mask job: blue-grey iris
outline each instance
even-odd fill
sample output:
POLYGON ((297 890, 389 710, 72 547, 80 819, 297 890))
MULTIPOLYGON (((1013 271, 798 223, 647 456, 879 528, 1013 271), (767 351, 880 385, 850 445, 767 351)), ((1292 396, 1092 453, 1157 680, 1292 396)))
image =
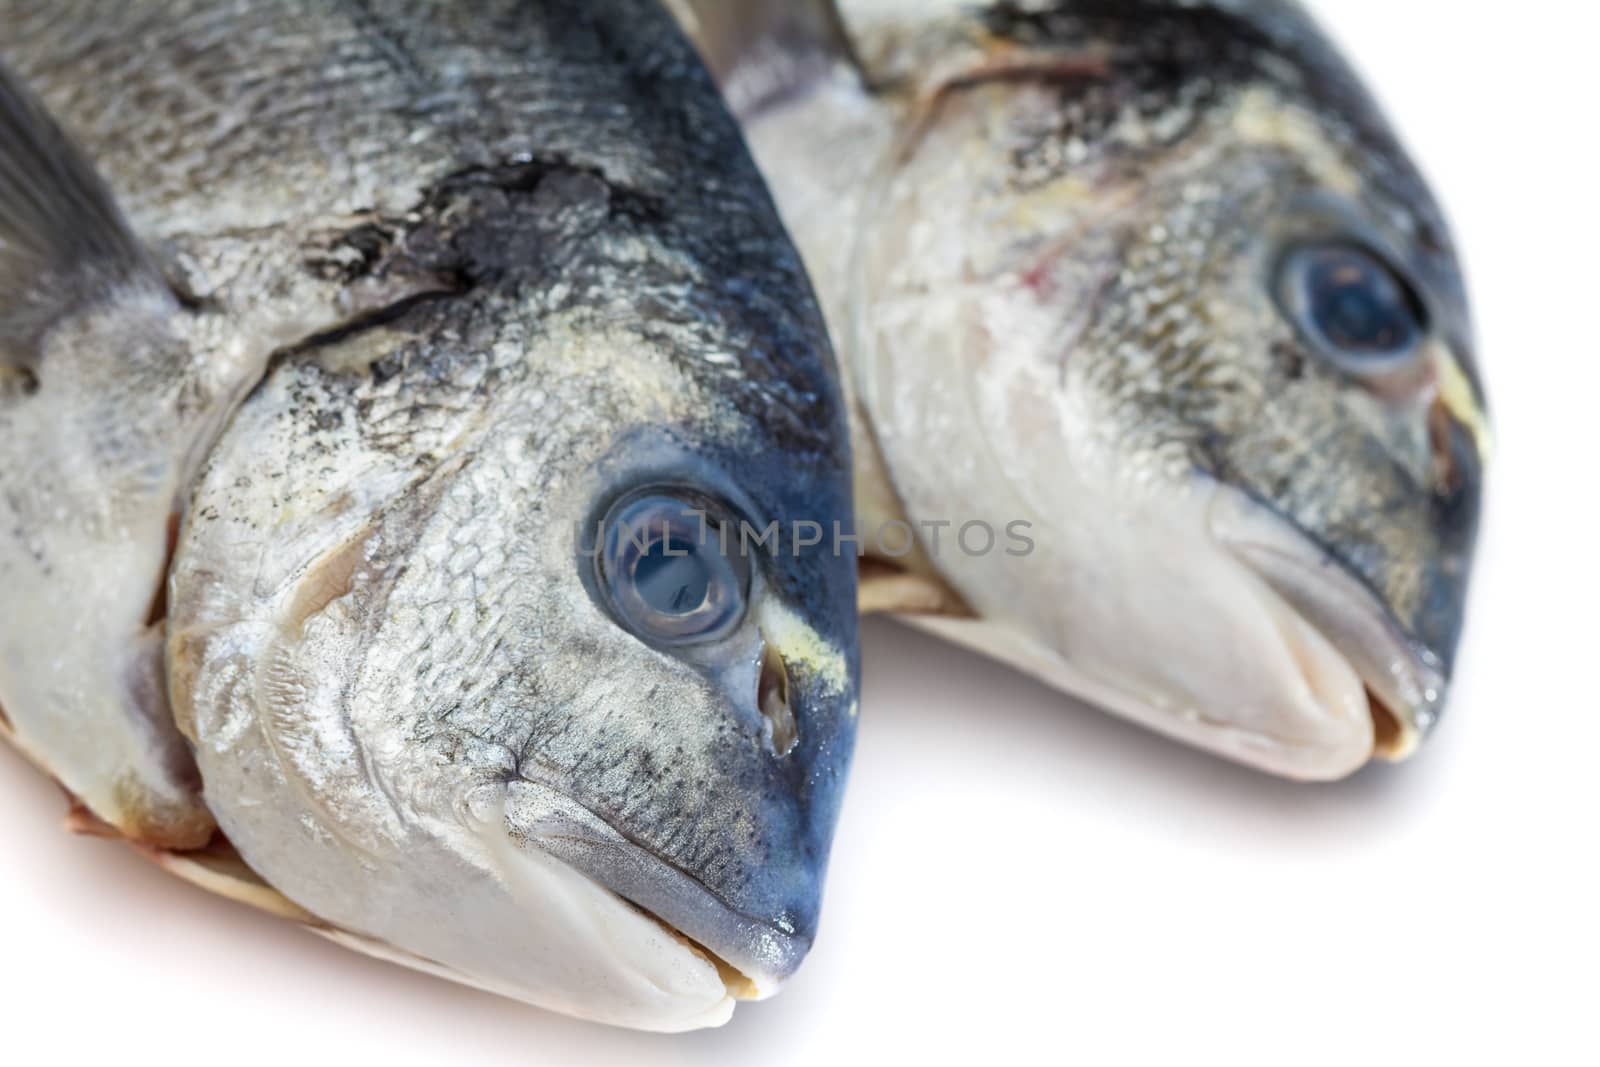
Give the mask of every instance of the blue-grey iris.
POLYGON ((1405 281, 1384 260, 1356 244, 1338 243, 1300 247, 1290 253, 1281 267, 1280 292, 1285 309, 1307 341, 1324 357, 1343 369, 1356 375, 1389 369, 1408 360, 1419 351, 1427 330, 1421 304, 1405 281))
POLYGON ((742 622, 749 594, 750 572, 724 507, 687 489, 659 488, 635 492, 614 503, 603 521, 604 544, 598 558, 599 584, 616 619, 646 641, 664 646, 715 641, 732 632, 742 622))

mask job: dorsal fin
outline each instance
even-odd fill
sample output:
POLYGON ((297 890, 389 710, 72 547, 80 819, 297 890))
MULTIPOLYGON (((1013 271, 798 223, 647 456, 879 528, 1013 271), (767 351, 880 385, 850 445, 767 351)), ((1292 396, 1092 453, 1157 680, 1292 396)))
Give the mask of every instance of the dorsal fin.
POLYGON ((841 66, 859 73, 860 69, 845 23, 833 0, 667 0, 667 5, 699 50, 735 113, 743 119, 817 81, 841 66))
POLYGON ((124 285, 143 283, 162 287, 161 276, 148 253, 131 233, 103 180, 42 104, 10 71, 0 64, 0 363, 31 368, 37 359, 37 339, 63 315, 124 285))

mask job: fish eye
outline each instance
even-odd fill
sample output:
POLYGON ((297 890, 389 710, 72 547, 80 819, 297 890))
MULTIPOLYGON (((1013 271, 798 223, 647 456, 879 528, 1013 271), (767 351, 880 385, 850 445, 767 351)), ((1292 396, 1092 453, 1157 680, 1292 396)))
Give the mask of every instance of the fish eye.
POLYGON ((612 505, 602 523, 603 543, 597 556, 598 582, 612 614, 622 625, 649 643, 670 646, 712 642, 730 634, 743 619, 749 595, 750 568, 730 531, 734 522, 728 509, 715 500, 687 489, 657 488, 633 492, 612 505))
POLYGON ((1356 244, 1336 243, 1298 247, 1289 253, 1280 268, 1279 297, 1285 313, 1308 342, 1325 358, 1342 370, 1359 376, 1384 372, 1406 363, 1420 351, 1427 329, 1422 303, 1411 287, 1384 259, 1356 244))

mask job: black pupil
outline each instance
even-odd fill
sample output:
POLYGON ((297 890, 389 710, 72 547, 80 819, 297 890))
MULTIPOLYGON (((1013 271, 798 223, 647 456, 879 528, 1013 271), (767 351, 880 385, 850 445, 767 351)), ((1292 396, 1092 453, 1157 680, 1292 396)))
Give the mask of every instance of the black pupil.
POLYGON ((1309 313, 1315 326, 1328 343, 1353 354, 1389 355, 1406 351, 1415 345, 1421 328, 1409 294, 1386 266, 1359 250, 1342 248, 1317 251, 1311 257, 1305 282, 1309 313))
POLYGON ((653 609, 666 615, 687 615, 701 607, 706 601, 712 576, 699 554, 697 546, 677 537, 658 538, 637 561, 634 572, 635 583, 640 599, 653 609))

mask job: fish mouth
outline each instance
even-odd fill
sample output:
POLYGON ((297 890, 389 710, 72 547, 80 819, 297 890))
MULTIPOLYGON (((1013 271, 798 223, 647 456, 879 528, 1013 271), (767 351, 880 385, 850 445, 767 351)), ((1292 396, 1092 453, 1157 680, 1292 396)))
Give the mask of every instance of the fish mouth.
MULTIPOLYGON (((748 915, 729 904, 699 880, 621 834, 604 819, 568 800, 548 807, 531 828, 524 822, 521 833, 527 846, 534 847, 596 883, 663 928, 685 948, 715 968, 730 997, 740 1000, 758 1000, 773 996, 798 967, 810 949, 812 938, 780 918, 769 920, 748 915)), ((520 781, 513 786, 513 794, 545 793, 544 787, 520 781)))
POLYGON ((744 973, 703 944, 695 940, 659 916, 623 898, 644 916, 655 923, 693 954, 701 958, 715 969, 729 997, 735 1000, 759 1000, 771 995, 771 990, 764 992, 757 981, 744 973))
POLYGON ((620 838, 601 840, 587 834, 540 837, 539 847, 601 884, 659 924, 681 942, 715 966, 732 998, 758 1001, 774 995, 798 967, 810 949, 811 940, 777 924, 743 914, 717 897, 703 884, 643 848, 620 838))
POLYGON ((1235 489, 1218 492, 1206 518, 1214 540, 1262 582, 1256 593, 1275 622, 1314 699, 1327 713, 1322 722, 1325 756, 1305 777, 1336 778, 1351 773, 1372 758, 1393 762, 1410 758, 1437 722, 1445 700, 1448 680, 1439 657, 1407 635, 1379 595, 1350 568, 1272 509, 1235 489))

